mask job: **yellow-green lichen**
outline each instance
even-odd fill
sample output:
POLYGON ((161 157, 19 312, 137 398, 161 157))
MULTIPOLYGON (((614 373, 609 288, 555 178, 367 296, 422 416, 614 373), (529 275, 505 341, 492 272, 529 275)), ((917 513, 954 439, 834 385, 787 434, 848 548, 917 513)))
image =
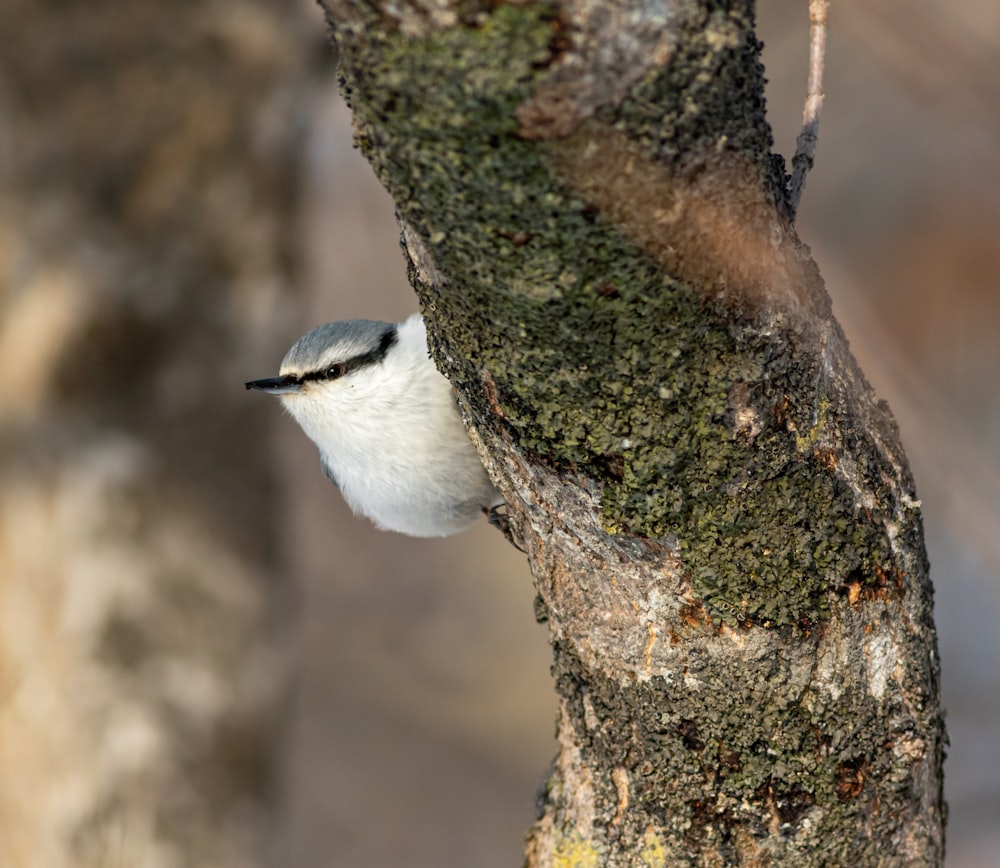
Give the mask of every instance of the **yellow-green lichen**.
MULTIPOLYGON (((427 288, 413 271, 433 342, 447 340, 444 371, 464 393, 478 419, 493 417, 479 373, 489 371, 504 424, 522 448, 555 467, 579 470, 603 484, 602 521, 607 531, 675 539, 695 590, 715 619, 785 626, 824 615, 827 592, 853 570, 868 575, 888 548, 871 523, 857 523, 851 494, 804 449, 816 427, 803 408, 814 406, 814 377, 802 368, 807 354, 792 336, 747 337, 697 289, 677 279, 566 186, 553 166, 559 143, 529 141, 519 135, 516 112, 549 73, 556 20, 549 6, 499 5, 490 15, 419 38, 372 31, 367 41, 340 40, 349 70, 344 89, 358 116, 358 140, 396 201, 401 216, 420 235, 447 284, 427 288), (726 414, 729 397, 738 382, 755 389, 763 428, 754 438, 741 438, 726 414), (785 389, 792 397, 785 415, 807 433, 797 439, 775 413, 785 389)), ((745 125, 731 114, 735 99, 748 112, 762 95, 760 79, 742 72, 757 46, 751 35, 742 43, 705 37, 641 83, 635 95, 602 120, 629 132, 651 157, 663 160, 722 140, 760 159, 770 140, 765 124, 738 138, 745 125), (697 87, 697 107, 679 96, 697 87)), ((691 25, 728 32, 732 22, 714 19, 691 25)))
POLYGON ((601 864, 599 850, 593 843, 579 835, 558 838, 554 844, 552 863, 553 868, 599 868, 601 864))
POLYGON ((651 826, 646 832, 641 849, 638 854, 641 865, 651 868, 667 868, 667 853, 661 837, 651 826))

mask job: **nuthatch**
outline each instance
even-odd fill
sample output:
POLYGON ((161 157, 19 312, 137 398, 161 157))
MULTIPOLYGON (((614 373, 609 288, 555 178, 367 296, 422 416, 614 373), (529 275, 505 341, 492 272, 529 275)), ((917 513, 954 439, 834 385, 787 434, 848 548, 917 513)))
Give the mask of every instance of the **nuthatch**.
POLYGON ((276 395, 319 450, 324 472, 339 488, 353 511, 369 517, 378 527, 420 537, 443 536, 464 530, 485 512, 493 518, 502 500, 488 477, 466 431, 453 389, 429 357, 424 322, 418 313, 398 324, 366 320, 350 320, 321 325, 300 338, 285 355, 278 377, 247 382, 245 387, 276 395))

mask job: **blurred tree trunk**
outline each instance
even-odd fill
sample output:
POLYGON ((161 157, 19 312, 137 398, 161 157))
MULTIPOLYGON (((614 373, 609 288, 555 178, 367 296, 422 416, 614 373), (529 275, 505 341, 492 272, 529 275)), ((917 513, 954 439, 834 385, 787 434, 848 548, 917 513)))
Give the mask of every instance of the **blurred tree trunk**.
POLYGON ((482 454, 506 497, 513 525, 528 553, 555 653, 559 749, 526 850, 529 865, 939 865, 944 851, 941 770, 944 735, 938 697, 938 660, 918 503, 889 409, 877 402, 850 354, 815 265, 789 223, 782 164, 772 156, 751 2, 493 4, 324 1, 361 146, 396 202, 413 281, 427 318, 433 354, 460 394, 482 454))
POLYGON ((111 866, 250 866, 263 864, 275 797, 273 759, 286 677, 284 631, 290 589, 271 578, 277 550, 265 418, 240 387, 273 333, 291 268, 300 129, 309 57, 301 19, 276 1, 252 0, 241 4, 68 2, 7 3, 0 33, 0 277, 0 441, 0 864, 8 868, 111 866))

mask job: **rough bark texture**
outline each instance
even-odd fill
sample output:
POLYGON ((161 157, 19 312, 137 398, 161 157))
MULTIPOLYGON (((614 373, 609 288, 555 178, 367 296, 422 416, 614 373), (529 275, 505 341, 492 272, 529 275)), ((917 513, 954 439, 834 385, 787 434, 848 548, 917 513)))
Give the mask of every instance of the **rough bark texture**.
POLYGON ((3 868, 120 866, 244 868, 264 864, 275 799, 274 754, 287 681, 284 633, 289 590, 269 575, 277 551, 264 416, 246 400, 241 383, 267 353, 290 260, 297 163, 296 101, 303 97, 304 50, 286 8, 254 0, 242 4, 65 2, 6 3, 0 37, 0 367, 0 842, 3 868))
POLYGON ((938 665, 918 504, 889 410, 876 400, 848 351, 815 266, 786 219, 783 170, 772 156, 751 3, 744 2, 493 4, 328 3, 327 10, 361 146, 396 201, 413 280, 427 318, 434 356, 461 396, 484 459, 506 497, 512 521, 531 561, 555 654, 559 749, 526 850, 529 865, 938 865, 944 852, 941 769, 944 735, 938 700, 938 665))

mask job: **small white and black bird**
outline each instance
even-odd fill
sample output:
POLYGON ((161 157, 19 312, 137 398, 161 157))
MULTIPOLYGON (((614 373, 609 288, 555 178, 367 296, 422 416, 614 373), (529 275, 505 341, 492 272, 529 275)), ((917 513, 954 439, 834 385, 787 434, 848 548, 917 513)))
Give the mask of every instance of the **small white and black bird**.
POLYGON ((503 502, 488 477, 466 432, 453 389, 429 357, 423 318, 416 313, 398 325, 370 320, 350 320, 321 325, 300 338, 285 355, 278 377, 247 382, 245 387, 276 395, 319 450, 324 472, 339 488, 352 510, 368 517, 380 528, 420 537, 443 536, 463 531, 485 512, 490 513, 503 502))

